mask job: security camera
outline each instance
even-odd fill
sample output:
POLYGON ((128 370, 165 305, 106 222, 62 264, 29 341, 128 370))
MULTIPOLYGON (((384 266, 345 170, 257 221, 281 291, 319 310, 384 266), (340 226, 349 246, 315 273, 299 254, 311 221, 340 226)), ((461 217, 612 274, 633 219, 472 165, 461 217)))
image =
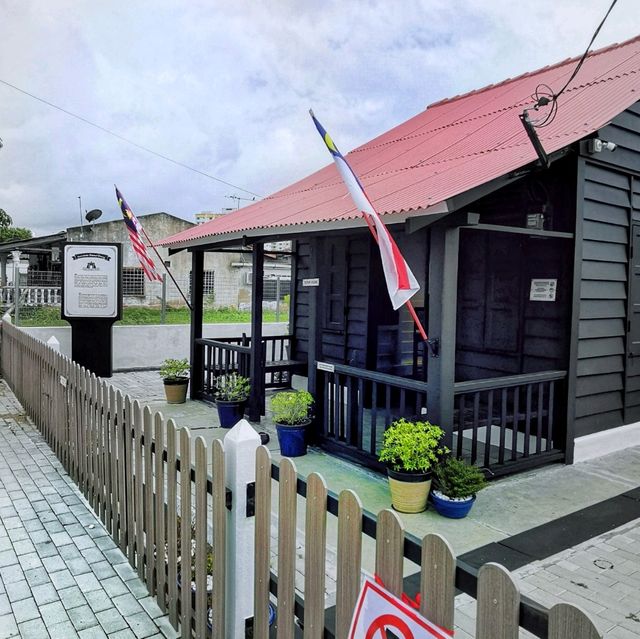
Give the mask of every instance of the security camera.
POLYGON ((612 152, 618 147, 614 142, 606 141, 596 138, 593 139, 589 140, 588 145, 588 152, 592 154, 599 153, 605 150, 612 152))

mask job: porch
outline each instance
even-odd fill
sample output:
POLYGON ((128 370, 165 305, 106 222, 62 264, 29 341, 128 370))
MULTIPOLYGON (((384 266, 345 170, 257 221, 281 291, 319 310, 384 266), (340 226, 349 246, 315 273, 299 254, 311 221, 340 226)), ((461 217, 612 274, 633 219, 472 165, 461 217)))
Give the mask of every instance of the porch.
MULTIPOLYGON (((477 214, 459 217, 460 226, 431 226, 404 240, 403 251, 423 255, 415 259, 422 271, 422 289, 414 303, 432 338, 422 343, 405 309, 393 312, 386 299, 381 300, 379 259, 365 230, 320 238, 302 237, 295 242, 293 252, 294 273, 289 334, 270 338, 262 335, 260 279, 253 278, 251 338, 245 334, 230 339, 211 339, 198 333, 197 322, 192 328, 192 398, 213 401, 216 376, 235 371, 252 379, 252 392, 246 415, 255 422, 265 415, 267 391, 289 387, 297 374, 297 385, 307 387, 315 398, 315 421, 309 439, 326 451, 382 472, 378 457, 384 431, 396 418, 427 419, 446 430, 446 445, 456 454, 498 476, 566 459, 568 341, 566 336, 570 315, 570 275, 566 247, 572 235, 565 231, 523 230, 516 227, 490 227, 478 223, 477 214), (557 302, 540 304, 530 298, 529 279, 543 276, 556 278, 557 302), (306 277, 323 272, 324 277, 306 277)), ((263 244, 252 245, 253 274, 261 272, 263 244)), ((194 251, 194 270, 201 257, 194 251)), ((195 300, 194 317, 199 313, 195 300)))

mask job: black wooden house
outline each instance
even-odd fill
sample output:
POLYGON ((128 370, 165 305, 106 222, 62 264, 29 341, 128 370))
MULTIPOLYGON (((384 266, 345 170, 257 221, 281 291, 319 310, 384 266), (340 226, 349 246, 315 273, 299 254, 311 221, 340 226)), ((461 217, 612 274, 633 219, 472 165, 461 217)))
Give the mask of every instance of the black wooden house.
POLYGON ((589 454, 589 446, 617 447, 640 439, 640 254, 640 37, 590 54, 579 73, 558 100, 556 118, 536 131, 550 162, 540 161, 518 116, 531 105, 531 95, 542 82, 556 91, 567 80, 578 61, 571 60, 429 106, 425 111, 351 152, 347 157, 420 282, 422 290, 412 299, 428 330, 429 344, 421 342, 406 310, 393 311, 386 292, 378 251, 360 214, 353 207, 333 164, 261 201, 222 218, 164 240, 172 250, 190 250, 193 260, 192 397, 210 397, 214 376, 230 367, 248 373, 254 381, 250 415, 255 420, 263 413, 265 388, 287 384, 294 373, 303 374, 317 401, 314 437, 326 449, 374 467, 381 434, 390 421, 402 415, 425 418, 444 427, 452 449, 497 474, 589 454), (253 338, 211 340, 202 335, 202 283, 204 252, 233 249, 251 251, 253 262, 253 338), (290 336, 263 339, 261 326, 264 243, 292 239, 295 284, 291 302, 290 336))

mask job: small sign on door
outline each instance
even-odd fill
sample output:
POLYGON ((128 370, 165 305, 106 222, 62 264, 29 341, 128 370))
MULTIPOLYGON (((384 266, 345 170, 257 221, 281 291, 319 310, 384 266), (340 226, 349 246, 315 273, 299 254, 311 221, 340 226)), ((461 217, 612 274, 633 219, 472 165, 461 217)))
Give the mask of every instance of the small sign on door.
POLYGON ((531 279, 530 297, 530 301, 556 301, 557 279, 531 279))

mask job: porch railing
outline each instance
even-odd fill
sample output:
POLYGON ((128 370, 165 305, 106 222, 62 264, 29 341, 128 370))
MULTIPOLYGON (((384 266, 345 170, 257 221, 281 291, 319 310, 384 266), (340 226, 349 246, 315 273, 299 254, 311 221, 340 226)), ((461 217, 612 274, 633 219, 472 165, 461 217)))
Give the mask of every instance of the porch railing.
POLYGON ((235 372, 248 378, 250 373, 251 351, 247 337, 243 337, 209 339, 201 338, 196 340, 196 348, 202 349, 202 356, 203 368, 201 374, 201 398, 214 402, 215 380, 218 376, 235 372))
POLYGON ((384 466, 377 460, 383 434, 390 423, 401 417, 426 418, 427 383, 348 366, 318 362, 317 397, 316 407, 320 442, 323 446, 334 453, 382 470, 384 466))
POLYGON ((455 383, 454 437, 454 451, 471 462, 489 468, 497 474, 508 472, 514 466, 533 465, 562 458, 556 430, 556 398, 559 384, 566 378, 566 371, 549 371, 538 373, 455 383))
MULTIPOLYGON (((196 347, 203 349, 202 356, 203 367, 202 378, 202 398, 213 401, 215 389, 215 378, 220 375, 234 372, 249 377, 251 368, 251 338, 244 333, 241 337, 208 339, 204 338, 196 340, 196 347)), ((306 369, 306 363, 291 359, 293 348, 294 335, 262 336, 262 358, 264 374, 264 385, 261 389, 262 404, 264 404, 264 388, 281 388, 290 386, 292 373, 306 369)))

